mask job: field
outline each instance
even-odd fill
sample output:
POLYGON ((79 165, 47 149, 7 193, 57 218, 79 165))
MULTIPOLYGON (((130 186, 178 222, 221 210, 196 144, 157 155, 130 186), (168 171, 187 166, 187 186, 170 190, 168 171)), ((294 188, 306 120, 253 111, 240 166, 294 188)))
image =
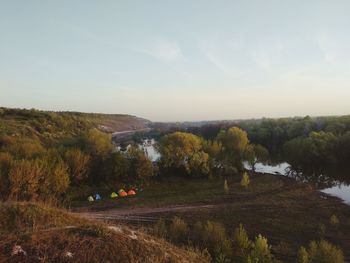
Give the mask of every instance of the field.
POLYGON ((231 237, 238 224, 242 222, 252 238, 259 234, 266 236, 271 244, 276 257, 285 262, 295 262, 296 252, 301 245, 307 245, 310 240, 316 240, 323 238, 341 247, 347 259, 350 259, 350 208, 337 199, 320 193, 307 184, 299 184, 290 179, 268 174, 250 174, 251 183, 246 191, 240 185, 240 178, 228 178, 230 190, 226 195, 223 189, 224 179, 216 178, 211 180, 201 179, 189 179, 173 178, 154 181, 135 197, 113 200, 108 199, 90 204, 82 201, 73 203, 73 210, 86 217, 129 223, 134 227, 150 227, 157 219, 162 218, 169 222, 174 216, 180 216, 191 225, 198 221, 212 220, 223 224, 231 237), (339 224, 335 226, 330 224, 330 218, 334 213, 339 219, 339 224))

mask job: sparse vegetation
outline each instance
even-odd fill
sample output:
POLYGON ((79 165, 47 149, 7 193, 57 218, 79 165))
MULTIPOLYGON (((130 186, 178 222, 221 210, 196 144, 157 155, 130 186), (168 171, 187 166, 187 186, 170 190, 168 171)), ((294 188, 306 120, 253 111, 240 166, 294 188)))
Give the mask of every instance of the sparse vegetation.
POLYGON ((344 261, 344 257, 342 251, 337 247, 324 240, 318 241, 320 242, 312 241, 310 243, 308 249, 301 247, 298 254, 298 262, 303 263, 343 263, 344 261))
POLYGON ((244 172, 240 183, 243 188, 247 189, 250 183, 250 180, 249 175, 245 172, 244 172))

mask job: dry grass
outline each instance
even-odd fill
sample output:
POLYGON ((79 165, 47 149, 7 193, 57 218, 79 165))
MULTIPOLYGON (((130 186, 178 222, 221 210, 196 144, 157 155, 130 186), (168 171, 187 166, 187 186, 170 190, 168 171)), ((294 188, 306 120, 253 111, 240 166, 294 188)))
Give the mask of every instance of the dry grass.
POLYGON ((140 232, 131 230, 125 227, 108 226, 102 223, 89 221, 70 215, 67 211, 50 208, 44 205, 29 203, 14 203, 12 204, 0 204, 0 224, 1 228, 0 241, 0 262, 205 262, 208 260, 197 253, 179 248, 164 241, 150 236, 140 232), (27 254, 11 255, 14 245, 20 245, 27 254))

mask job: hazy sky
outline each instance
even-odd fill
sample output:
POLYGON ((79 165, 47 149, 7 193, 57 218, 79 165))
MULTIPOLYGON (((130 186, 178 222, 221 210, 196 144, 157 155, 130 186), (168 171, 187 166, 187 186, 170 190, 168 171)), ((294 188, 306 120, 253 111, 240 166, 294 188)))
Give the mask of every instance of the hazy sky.
POLYGON ((160 121, 220 119, 316 115, 350 114, 350 1, 330 0, 250 1, 158 0, 121 1, 59 0, 54 1, 16 0, 0 0, 0 106, 113 113, 126 113, 160 121))

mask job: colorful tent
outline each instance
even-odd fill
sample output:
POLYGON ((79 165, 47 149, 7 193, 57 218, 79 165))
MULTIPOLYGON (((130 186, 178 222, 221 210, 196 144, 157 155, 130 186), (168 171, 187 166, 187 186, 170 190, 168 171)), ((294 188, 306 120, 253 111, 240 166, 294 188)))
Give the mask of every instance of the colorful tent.
POLYGON ((121 192, 125 192, 125 190, 124 189, 120 189, 118 192, 119 195, 121 192))
POLYGON ((136 195, 136 192, 135 191, 131 189, 132 190, 129 190, 127 194, 129 195, 127 196, 132 196, 136 195))
POLYGON ((123 191, 119 193, 119 196, 122 197, 126 197, 128 194, 124 191, 123 191))
POLYGON ((94 200, 95 199, 91 196, 89 196, 88 199, 89 202, 93 202, 94 200))
POLYGON ((101 196, 97 193, 95 195, 95 200, 101 200, 101 196))
POLYGON ((118 194, 114 192, 112 192, 110 196, 112 198, 117 198, 118 196, 118 194))

